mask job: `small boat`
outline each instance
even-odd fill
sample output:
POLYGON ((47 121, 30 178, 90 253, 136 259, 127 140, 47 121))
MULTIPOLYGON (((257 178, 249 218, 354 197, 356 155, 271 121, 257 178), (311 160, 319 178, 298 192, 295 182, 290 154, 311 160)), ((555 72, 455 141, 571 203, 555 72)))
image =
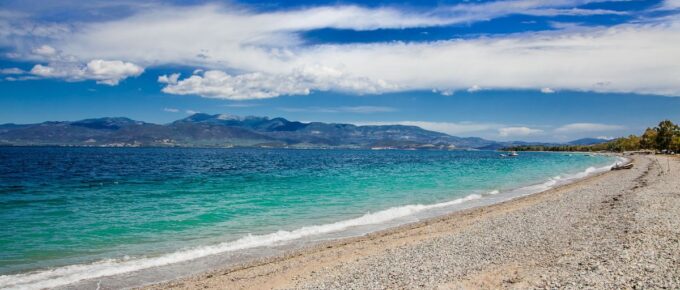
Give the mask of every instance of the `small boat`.
POLYGON ((611 170, 618 170, 629 169, 633 168, 634 164, 631 162, 632 163, 622 164, 617 164, 612 167, 611 170))
POLYGON ((516 151, 511 151, 513 152, 510 152, 508 156, 513 157, 515 157, 519 155, 516 151))
POLYGON ((503 154, 499 154, 500 157, 506 157, 509 155, 503 154))

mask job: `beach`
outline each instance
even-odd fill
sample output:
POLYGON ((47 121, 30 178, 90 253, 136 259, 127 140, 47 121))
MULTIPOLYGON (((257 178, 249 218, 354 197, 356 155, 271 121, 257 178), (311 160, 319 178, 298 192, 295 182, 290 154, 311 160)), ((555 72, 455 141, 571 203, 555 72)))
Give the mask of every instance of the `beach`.
POLYGON ((662 288, 677 289, 680 285, 680 158, 665 156, 633 156, 634 169, 607 172, 539 193, 492 205, 460 211, 452 214, 359 237, 326 242, 312 247, 291 251, 283 255, 214 270, 198 275, 148 286, 144 289, 387 289, 410 288, 449 289, 504 288, 662 288))

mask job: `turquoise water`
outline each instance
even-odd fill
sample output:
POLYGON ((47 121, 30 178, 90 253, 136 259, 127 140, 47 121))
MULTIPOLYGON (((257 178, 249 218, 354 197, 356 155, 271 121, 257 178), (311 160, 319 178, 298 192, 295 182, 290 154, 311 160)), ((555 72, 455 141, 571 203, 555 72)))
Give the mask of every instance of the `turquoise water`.
MULTIPOLYGON (((105 261, 106 267, 114 267, 120 262, 135 264, 136 259, 158 257, 180 251, 228 242, 228 246, 210 249, 209 253, 241 249, 271 242, 256 237, 282 231, 291 231, 313 225, 327 225, 358 218, 388 209, 418 204, 427 205, 442 203, 470 196, 501 192, 546 181, 557 176, 582 172, 589 167, 601 167, 613 163, 613 157, 526 152, 515 158, 501 158, 497 152, 483 151, 262 150, 226 149, 82 148, 0 148, 0 276, 0 287, 16 285, 17 279, 27 279, 31 282, 53 279, 58 276, 39 276, 47 269, 61 269, 65 266, 81 264, 80 270, 88 269, 90 263, 105 261)), ((285 236, 288 242, 302 235, 321 234, 334 231, 333 227, 318 227, 311 230, 285 236)), ((184 252, 181 259, 187 259, 197 252, 184 252)), ((378 222, 391 218, 387 212, 379 217, 378 222)))

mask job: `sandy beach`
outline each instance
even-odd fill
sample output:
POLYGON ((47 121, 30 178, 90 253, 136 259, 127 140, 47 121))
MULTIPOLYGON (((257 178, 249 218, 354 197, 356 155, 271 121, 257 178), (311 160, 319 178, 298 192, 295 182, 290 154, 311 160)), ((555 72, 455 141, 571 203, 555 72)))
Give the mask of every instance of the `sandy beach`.
POLYGON ((191 277, 149 286, 145 289, 384 289, 425 288, 429 289, 528 288, 595 288, 599 289, 644 288, 680 289, 680 159, 666 156, 634 156, 634 169, 608 172, 540 193, 489 206, 462 211, 445 216, 361 237, 334 241, 249 264, 216 270, 191 277))

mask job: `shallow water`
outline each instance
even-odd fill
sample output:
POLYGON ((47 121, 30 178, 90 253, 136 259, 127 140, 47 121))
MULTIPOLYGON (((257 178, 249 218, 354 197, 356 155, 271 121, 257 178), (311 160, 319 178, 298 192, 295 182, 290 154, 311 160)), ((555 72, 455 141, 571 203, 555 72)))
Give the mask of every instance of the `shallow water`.
POLYGON ((205 149, 112 148, 0 148, 0 259, 0 287, 53 287, 82 279, 129 272, 222 253, 280 244, 311 237, 327 235, 361 226, 386 223, 450 206, 533 185, 532 191, 548 188, 565 176, 572 176, 590 167, 601 167, 613 163, 614 157, 522 152, 518 158, 503 158, 493 151, 417 151, 309 150, 205 149))

